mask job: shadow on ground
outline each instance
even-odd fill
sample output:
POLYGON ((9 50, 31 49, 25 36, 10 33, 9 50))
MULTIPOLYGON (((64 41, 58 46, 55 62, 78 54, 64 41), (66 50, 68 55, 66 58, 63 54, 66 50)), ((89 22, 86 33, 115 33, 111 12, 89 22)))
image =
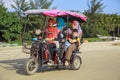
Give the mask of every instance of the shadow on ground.
MULTIPOLYGON (((25 57, 24 59, 20 59, 8 60, 0 61, 0 67, 1 67, 8 70, 15 70, 16 72, 17 73, 22 75, 26 75, 25 70, 25 63, 27 59, 25 57)), ((67 70, 63 68, 49 67, 42 67, 38 69, 37 73, 42 72, 46 72, 53 71, 58 70, 56 71, 63 70, 67 70)))
POLYGON ((26 59, 24 58, 25 59, 20 59, 8 60, 0 61, 0 67, 1 67, 8 70, 16 70, 16 73, 21 74, 25 75, 23 74, 25 74, 24 67, 26 59))

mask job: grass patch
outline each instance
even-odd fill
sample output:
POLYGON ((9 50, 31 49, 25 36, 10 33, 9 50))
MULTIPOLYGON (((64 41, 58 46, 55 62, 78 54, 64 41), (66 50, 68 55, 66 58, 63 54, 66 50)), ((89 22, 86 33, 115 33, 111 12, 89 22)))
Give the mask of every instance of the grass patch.
POLYGON ((21 40, 17 40, 10 43, 11 44, 16 45, 17 43, 20 47, 22 45, 22 41, 21 40))
POLYGON ((87 40, 89 42, 97 42, 102 40, 96 37, 93 38, 83 38, 83 40, 87 40))

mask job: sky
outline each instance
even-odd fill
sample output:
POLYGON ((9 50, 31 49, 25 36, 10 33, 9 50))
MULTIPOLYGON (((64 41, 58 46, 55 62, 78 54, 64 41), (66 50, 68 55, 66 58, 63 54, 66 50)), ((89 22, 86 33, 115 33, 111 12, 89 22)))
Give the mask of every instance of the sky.
MULTIPOLYGON (((74 0, 76 1, 72 0, 54 0, 51 6, 52 7, 57 7, 57 9, 64 10, 80 10, 78 11, 83 12, 88 9, 88 5, 86 4, 88 4, 90 0, 74 0)), ((105 5, 102 5, 106 7, 103 9, 103 13, 111 14, 116 13, 120 14, 120 0, 102 0, 102 3, 105 5)), ((5 5, 7 9, 8 8, 9 11, 13 10, 10 4, 13 3, 12 0, 3 0, 3 1, 5 5)))

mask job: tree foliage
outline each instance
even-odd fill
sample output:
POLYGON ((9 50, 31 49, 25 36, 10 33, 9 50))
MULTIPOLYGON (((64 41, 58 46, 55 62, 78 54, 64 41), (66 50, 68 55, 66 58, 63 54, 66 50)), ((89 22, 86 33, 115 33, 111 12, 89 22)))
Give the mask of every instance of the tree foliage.
MULTIPOLYGON (((114 29, 117 27, 118 28, 120 27, 119 24, 120 26, 119 19, 120 21, 120 16, 116 14, 103 14, 102 11, 104 9, 104 5, 101 0, 91 0, 90 3, 91 4, 88 4, 89 9, 84 12, 85 16, 86 15, 88 19, 87 18, 87 22, 84 26, 86 27, 83 27, 83 29, 86 35, 83 36, 88 37, 94 37, 98 34, 103 35, 114 35, 115 37, 115 33, 114 29)), ((119 33, 119 32, 118 30, 116 36, 120 36, 119 33)))
POLYGON ((84 12, 85 16, 86 14, 88 18, 88 21, 87 26, 91 27, 89 29, 90 33, 89 31, 89 36, 88 37, 96 36, 96 32, 97 33, 95 29, 96 29, 97 25, 97 22, 99 22, 98 19, 99 18, 98 14, 102 11, 103 5, 101 2, 102 1, 95 0, 91 0, 90 3, 91 4, 88 4, 89 9, 84 12))
MULTIPOLYGON (((1 39, 7 42, 11 42, 16 40, 20 40, 21 38, 22 30, 25 20, 24 18, 20 17, 20 14, 24 11, 28 10, 29 9, 46 9, 50 8, 51 3, 52 5, 53 0, 14 0, 12 6, 15 10, 15 12, 8 12, 6 8, 4 7, 4 3, 0 0, 0 41, 1 39)), ((120 15, 116 14, 108 14, 102 13, 102 11, 104 7, 104 5, 101 0, 91 0, 88 5, 89 9, 84 12, 84 13, 87 17, 87 22, 83 24, 82 23, 83 35, 85 37, 95 37, 97 34, 104 35, 120 36, 120 15)), ((43 19, 45 17, 39 16, 31 16, 29 20, 32 20, 31 23, 27 23, 27 25, 32 27, 35 26, 39 27, 39 29, 41 25, 42 27, 43 19)), ((27 33, 25 34, 29 36, 27 37, 32 37, 28 34, 27 33)), ((73 11, 78 12, 80 11, 74 10, 70 10, 73 11)), ((29 28, 32 29, 34 28, 29 28)))
POLYGON ((48 9, 52 3, 54 1, 52 0, 34 0, 37 8, 40 9, 48 9))
POLYGON ((10 5, 15 9, 15 11, 18 13, 19 17, 21 13, 29 9, 48 9, 52 3, 54 1, 52 0, 28 0, 30 1, 26 0, 13 0, 13 4, 10 5))
POLYGON ((0 6, 0 12, 1 10, 0 17, 0 33, 1 33, 0 37, 4 38, 5 41, 10 42, 15 40, 19 40, 21 37, 21 32, 22 26, 19 22, 18 17, 15 13, 7 12, 7 10, 4 6, 0 6))

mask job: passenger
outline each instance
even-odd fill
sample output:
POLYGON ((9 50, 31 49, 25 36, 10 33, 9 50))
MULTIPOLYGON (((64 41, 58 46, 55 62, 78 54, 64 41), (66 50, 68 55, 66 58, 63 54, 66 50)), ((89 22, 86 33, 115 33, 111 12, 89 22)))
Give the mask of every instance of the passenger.
POLYGON ((61 31, 65 26, 66 28, 66 24, 62 17, 58 17, 57 19, 58 25, 58 30, 61 31))
POLYGON ((59 42, 58 41, 54 41, 55 38, 57 38, 58 32, 57 23, 55 23, 55 22, 51 17, 48 21, 48 25, 45 32, 46 32, 46 41, 50 44, 51 43, 55 43, 57 48, 59 48, 59 42))
POLYGON ((68 28, 67 29, 66 24, 62 17, 58 17, 57 19, 58 25, 59 34, 58 35, 58 41, 61 42, 65 42, 66 40, 67 32, 66 32, 68 28))
POLYGON ((68 27, 65 27, 59 32, 58 37, 59 41, 61 42, 65 42, 67 37, 68 31, 67 33, 68 27))
POLYGON ((69 43, 74 44, 75 42, 76 47, 79 47, 80 43, 80 39, 78 35, 78 30, 77 29, 73 29, 72 34, 71 33, 69 40, 68 38, 69 43))
POLYGON ((68 31, 67 33, 68 27, 65 27, 59 32, 58 37, 59 38, 57 38, 59 42, 60 48, 59 46, 58 52, 59 58, 62 59, 64 55, 65 47, 65 43, 67 39, 67 37, 68 31))
MULTIPOLYGON (((75 43, 72 44, 70 44, 67 47, 66 55, 65 55, 65 66, 68 66, 70 64, 70 59, 73 51, 78 47, 75 45, 75 43)), ((69 36, 68 36, 68 41, 72 42, 72 40, 70 39, 70 36, 73 32, 74 29, 77 29, 78 30, 78 35, 80 39, 82 35, 82 31, 81 28, 80 29, 79 22, 78 21, 72 21, 72 28, 69 29, 69 36)), ((79 43, 78 48, 80 48, 80 43, 79 43)), ((79 41, 79 42, 81 42, 79 41)), ((79 40, 79 39, 78 39, 79 40)), ((76 41, 76 40, 75 40, 76 41)))
POLYGON ((82 34, 83 33, 78 21, 74 20, 72 23, 72 28, 75 29, 75 27, 78 31, 78 35, 81 40, 82 34))

